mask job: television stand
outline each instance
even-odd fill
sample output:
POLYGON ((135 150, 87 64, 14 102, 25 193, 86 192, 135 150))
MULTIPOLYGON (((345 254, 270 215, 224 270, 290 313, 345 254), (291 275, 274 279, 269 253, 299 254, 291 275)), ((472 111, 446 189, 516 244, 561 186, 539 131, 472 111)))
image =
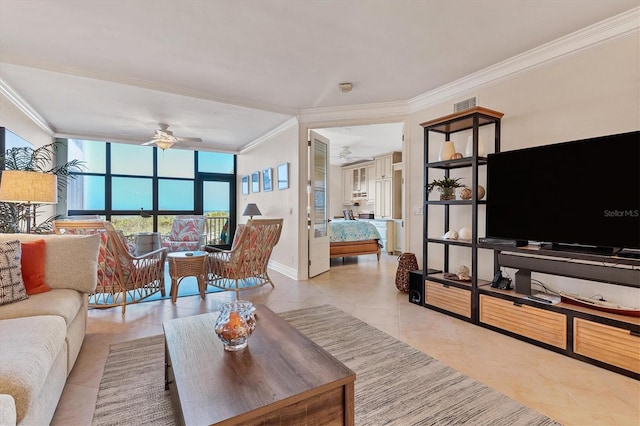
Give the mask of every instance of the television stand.
POLYGON ((623 249, 617 253, 617 256, 625 258, 636 259, 640 259, 640 250, 627 249, 623 249))
POLYGON ((640 381, 640 353, 637 348, 640 343, 640 318, 636 308, 625 309, 619 306, 589 299, 587 304, 570 303, 569 296, 576 297, 570 293, 562 293, 563 300, 556 304, 541 303, 531 299, 531 276, 533 272, 567 277, 640 289, 640 260, 622 257, 558 251, 529 246, 520 248, 496 249, 496 266, 516 269, 514 290, 506 290, 483 286, 479 286, 479 325, 554 351, 619 373, 640 381))

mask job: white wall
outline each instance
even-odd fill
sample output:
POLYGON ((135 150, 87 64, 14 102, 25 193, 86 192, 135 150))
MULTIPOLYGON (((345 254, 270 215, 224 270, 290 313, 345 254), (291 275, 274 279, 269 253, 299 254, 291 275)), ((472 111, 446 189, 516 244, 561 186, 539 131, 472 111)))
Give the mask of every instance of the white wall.
MULTIPOLYGON (((479 105, 505 113, 501 125, 501 143, 503 151, 630 131, 640 129, 640 41, 637 35, 587 50, 567 58, 527 72, 489 87, 470 92, 468 96, 478 95, 479 105)), ((448 102, 418 112, 410 116, 409 144, 405 164, 409 163, 406 188, 410 215, 406 218, 411 230, 408 234, 407 251, 415 252, 422 266, 422 238, 423 216, 414 214, 414 208, 423 205, 423 130, 420 123, 453 113, 453 102, 448 102)), ((640 291, 634 289, 555 277, 544 277, 540 280, 551 284, 557 290, 574 291, 586 296, 600 293, 614 302, 640 307, 640 291)), ((492 256, 485 250, 481 250, 479 278, 490 279, 492 275, 492 256)), ((468 249, 458 248, 453 250, 451 265, 471 264, 468 249)), ((469 212, 461 214, 459 208, 452 216, 452 229, 470 224, 469 212)), ((441 248, 429 246, 430 265, 442 265, 441 248)), ((464 151, 465 137, 454 137, 457 150, 464 151)), ((437 146, 431 146, 428 158, 437 159, 437 146)), ((442 226, 430 228, 431 236, 437 236, 442 226)), ((482 227, 479 236, 484 235, 482 227)))
POLYGON ((265 139, 251 149, 238 155, 237 159, 238 177, 237 199, 238 223, 246 223, 248 218, 240 215, 248 203, 256 203, 264 218, 284 218, 284 223, 280 241, 274 249, 269 266, 291 278, 297 278, 299 256, 297 248, 299 243, 298 222, 299 212, 298 201, 299 184, 298 157, 298 125, 292 124, 265 139), (269 167, 273 169, 274 189, 265 193, 261 176, 260 192, 243 195, 240 184, 241 176, 248 175, 257 171, 261 174, 264 169, 269 167), (289 162, 289 189, 279 190, 277 186, 277 165, 289 162))

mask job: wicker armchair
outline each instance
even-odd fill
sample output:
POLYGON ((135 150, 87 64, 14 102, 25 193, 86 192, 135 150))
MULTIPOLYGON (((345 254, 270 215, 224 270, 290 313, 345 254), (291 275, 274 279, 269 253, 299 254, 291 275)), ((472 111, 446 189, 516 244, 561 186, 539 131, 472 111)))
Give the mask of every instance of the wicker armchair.
POLYGON ((240 290, 255 288, 268 284, 275 287, 267 271, 268 262, 274 246, 278 243, 283 225, 283 219, 254 219, 248 221, 246 225, 238 225, 232 246, 230 250, 224 250, 209 246, 205 248, 209 252, 208 261, 208 269, 207 284, 226 290, 234 290, 238 298, 240 290))
POLYGON ((137 303, 158 292, 165 297, 164 267, 166 256, 166 249, 162 248, 140 256, 133 256, 128 249, 126 241, 121 233, 115 230, 110 222, 98 220, 90 221, 68 221, 60 220, 54 222, 54 232, 58 234, 93 234, 100 233, 101 237, 98 264, 98 282, 95 292, 89 296, 89 306, 95 308, 108 308, 116 306, 122 306, 122 314, 125 314, 127 304, 137 303))
POLYGON ((174 219, 170 233, 162 240, 162 246, 167 248, 170 252, 181 251, 190 251, 201 250, 205 244, 206 230, 206 218, 202 215, 177 215, 174 219))

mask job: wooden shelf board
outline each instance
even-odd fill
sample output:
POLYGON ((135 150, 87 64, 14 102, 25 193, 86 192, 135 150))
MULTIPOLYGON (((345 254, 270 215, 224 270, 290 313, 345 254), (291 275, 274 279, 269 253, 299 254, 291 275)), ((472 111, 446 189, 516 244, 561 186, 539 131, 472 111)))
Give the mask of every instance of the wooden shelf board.
POLYGON ((420 124, 423 128, 427 128, 432 131, 444 133, 451 133, 473 128, 473 118, 477 113, 479 120, 479 125, 482 126, 488 124, 495 123, 503 117, 504 113, 481 107, 475 107, 422 123, 420 124))

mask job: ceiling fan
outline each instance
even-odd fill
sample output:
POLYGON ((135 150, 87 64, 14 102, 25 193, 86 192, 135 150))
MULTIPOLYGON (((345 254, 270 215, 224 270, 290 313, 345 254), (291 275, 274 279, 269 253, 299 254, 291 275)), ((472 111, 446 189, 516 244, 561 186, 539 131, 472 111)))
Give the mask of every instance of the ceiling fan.
POLYGON ((143 146, 155 144, 159 149, 165 150, 171 148, 175 144, 181 142, 194 142, 201 143, 203 139, 197 138, 192 138, 178 137, 174 136, 172 131, 168 130, 169 126, 168 124, 158 123, 159 129, 156 129, 152 139, 149 141, 142 144, 143 146))
POLYGON ((372 157, 362 156, 353 156, 349 146, 344 146, 338 154, 337 158, 338 158, 345 161, 349 163, 357 161, 364 161, 373 160, 373 158, 372 157))

